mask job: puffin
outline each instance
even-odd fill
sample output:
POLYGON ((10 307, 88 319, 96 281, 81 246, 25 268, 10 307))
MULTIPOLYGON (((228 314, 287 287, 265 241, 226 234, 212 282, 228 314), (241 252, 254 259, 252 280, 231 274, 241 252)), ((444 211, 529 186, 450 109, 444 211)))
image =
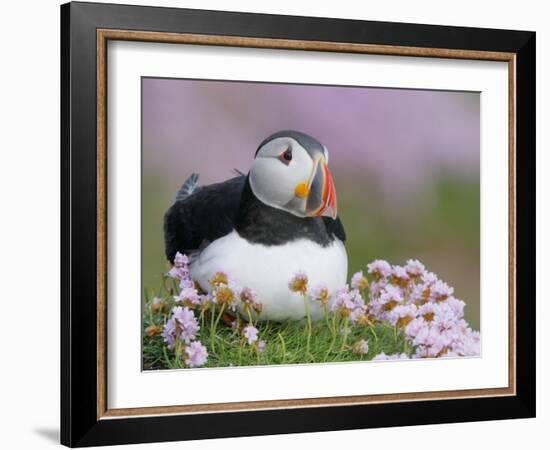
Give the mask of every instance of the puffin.
MULTIPOLYGON (((212 291, 211 279, 218 272, 226 273, 239 285, 253 289, 263 308, 257 319, 261 321, 269 320, 278 322, 303 320, 307 314, 301 294, 291 291, 288 284, 297 273, 306 273, 309 288, 324 287, 332 294, 346 284, 349 259, 345 247, 346 233, 337 212, 337 197, 333 178, 329 169, 327 148, 312 136, 296 130, 285 130, 274 133, 262 141, 258 147, 248 173, 237 172, 236 176, 223 182, 202 186, 198 184, 198 174, 194 173, 185 181, 177 193, 174 202, 164 215, 165 254, 172 263, 177 252, 186 254, 190 260, 189 267, 191 278, 207 293, 212 291)), ((319 302, 309 301, 310 317, 314 321, 323 318, 323 310, 319 302)))

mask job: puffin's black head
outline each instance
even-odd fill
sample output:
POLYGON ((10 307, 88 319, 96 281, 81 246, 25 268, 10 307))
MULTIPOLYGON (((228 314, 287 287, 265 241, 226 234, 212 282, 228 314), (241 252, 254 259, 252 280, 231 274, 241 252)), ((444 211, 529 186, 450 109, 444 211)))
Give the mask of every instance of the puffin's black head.
POLYGON ((328 153, 326 147, 314 138, 304 133, 290 130, 275 133, 264 140, 259 146, 249 174, 249 179, 252 191, 259 200, 268 205, 283 210, 300 217, 327 216, 335 219, 337 215, 337 200, 333 180, 328 167, 328 153))

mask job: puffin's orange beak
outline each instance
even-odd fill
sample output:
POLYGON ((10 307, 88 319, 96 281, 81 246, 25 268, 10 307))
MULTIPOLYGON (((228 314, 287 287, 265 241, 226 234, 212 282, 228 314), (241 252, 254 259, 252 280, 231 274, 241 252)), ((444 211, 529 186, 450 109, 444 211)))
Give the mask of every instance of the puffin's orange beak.
POLYGON ((305 212, 307 216, 327 216, 336 219, 337 215, 337 201, 336 192, 332 176, 329 169, 324 156, 320 155, 315 160, 314 168, 310 179, 308 183, 301 183, 297 185, 295 193, 297 197, 301 197, 306 199, 305 206, 305 212))
POLYGON ((331 219, 336 219, 337 215, 337 199, 336 192, 333 179, 330 171, 327 164, 323 161, 321 164, 324 172, 324 182, 322 200, 323 198, 323 208, 317 215, 327 216, 333 218, 331 219))

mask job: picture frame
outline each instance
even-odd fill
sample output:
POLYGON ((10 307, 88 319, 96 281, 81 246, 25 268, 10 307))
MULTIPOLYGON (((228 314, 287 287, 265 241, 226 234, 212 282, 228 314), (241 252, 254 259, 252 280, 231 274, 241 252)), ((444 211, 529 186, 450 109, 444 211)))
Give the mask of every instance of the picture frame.
POLYGON ((535 417, 535 93, 535 32, 257 14, 72 2, 61 6, 61 325, 61 444, 73 447, 336 430, 535 417), (108 128, 107 43, 113 41, 151 42, 175 45, 179 44, 293 51, 298 57, 305 51, 337 53, 505 62, 508 68, 508 151, 506 155, 508 167, 508 351, 508 386, 495 388, 327 397, 160 406, 111 409, 107 400, 108 333, 107 320, 107 234, 108 128))

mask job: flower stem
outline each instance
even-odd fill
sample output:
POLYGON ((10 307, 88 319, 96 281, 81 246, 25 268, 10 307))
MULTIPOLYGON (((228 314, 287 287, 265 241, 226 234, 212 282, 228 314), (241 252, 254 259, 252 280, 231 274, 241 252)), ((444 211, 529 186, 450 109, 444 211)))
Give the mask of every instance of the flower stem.
POLYGON ((277 334, 281 343, 283 355, 283 359, 282 363, 284 364, 286 361, 286 346, 285 341, 281 333, 279 331, 277 334))
POLYGON ((376 342, 378 342, 377 332, 376 334, 375 329, 375 328, 373 324, 371 322, 369 325, 370 330, 374 337, 376 342))
POLYGON ((306 353, 306 357, 309 357, 310 353, 310 344, 312 327, 310 311, 309 303, 307 298, 307 294, 304 294, 303 296, 306 315, 307 325, 307 336, 306 353))
POLYGON ((245 307, 248 316, 249 322, 249 324, 254 325, 252 318, 251 311, 250 312, 250 308, 247 304, 245 307))
POLYGON ((215 306, 213 303, 211 311, 210 326, 211 333, 212 335, 212 330, 214 326, 215 310, 215 306))
POLYGON ((330 325, 328 312, 328 308, 325 306, 323 307, 324 311, 324 313, 325 321, 328 329, 329 328, 330 330, 330 325))
POLYGON ((169 368, 172 368, 172 364, 169 357, 168 356, 167 352, 166 347, 162 347, 164 348, 162 349, 166 364, 169 368))
POLYGON ((336 341, 336 315, 334 314, 332 318, 332 328, 331 326, 332 338, 331 343, 327 352, 326 356, 328 359, 328 357, 332 351, 335 343, 336 341))
POLYGON ((405 336, 404 343, 404 352, 408 355, 410 356, 410 353, 412 353, 412 347, 411 347, 409 342, 407 338, 405 336))
MULTIPOLYGON (((222 315, 224 311, 225 306, 223 303, 214 323, 211 332, 211 338, 215 337, 216 331, 217 326, 222 315)), ((212 349, 214 352, 214 340, 211 341, 212 349)))
POLYGON ((260 352, 258 346, 258 341, 254 343, 254 348, 257 358, 257 362, 259 365, 260 361, 260 352))
POLYGON ((347 339, 348 331, 348 324, 349 318, 347 315, 344 320, 344 327, 342 344, 340 350, 341 353, 345 348, 346 343, 347 339))
POLYGON ((180 368, 182 367, 181 362, 181 358, 182 351, 181 353, 183 343, 177 337, 175 344, 175 360, 176 366, 180 368))
POLYGON ((242 338, 239 344, 239 349, 238 353, 239 359, 239 366, 242 365, 242 355, 243 341, 242 338))

